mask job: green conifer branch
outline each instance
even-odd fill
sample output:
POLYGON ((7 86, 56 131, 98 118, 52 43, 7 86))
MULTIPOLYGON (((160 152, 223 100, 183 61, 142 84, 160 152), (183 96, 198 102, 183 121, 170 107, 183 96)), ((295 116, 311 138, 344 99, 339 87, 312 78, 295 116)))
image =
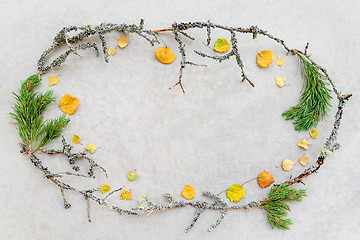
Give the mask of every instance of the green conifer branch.
POLYGON ((330 94, 331 91, 326 86, 325 80, 328 78, 322 74, 317 67, 316 67, 302 56, 298 54, 301 71, 302 78, 304 79, 304 83, 299 103, 295 106, 290 107, 290 109, 282 113, 286 120, 294 120, 295 130, 300 131, 304 130, 308 130, 313 127, 317 126, 318 122, 324 118, 327 114, 330 104, 331 97, 330 94))
POLYGON ((287 230, 291 229, 289 227, 292 223, 291 219, 286 219, 287 213, 286 211, 290 211, 290 208, 286 201, 295 201, 300 202, 305 195, 306 197, 306 190, 295 190, 294 188, 290 187, 286 184, 282 184, 272 188, 268 196, 262 203, 259 207, 264 209, 267 214, 269 222, 273 230, 276 226, 279 229, 287 230))
POLYGON ((15 120, 22 141, 31 153, 36 152, 41 147, 45 145, 55 138, 59 137, 64 127, 67 125, 70 120, 65 118, 65 114, 53 120, 44 120, 43 114, 50 103, 54 102, 56 99, 54 92, 50 90, 44 93, 33 92, 34 88, 40 85, 41 79, 37 74, 31 76, 25 81, 22 83, 18 93, 13 93, 16 100, 15 105, 13 108, 14 112, 9 114, 15 120))

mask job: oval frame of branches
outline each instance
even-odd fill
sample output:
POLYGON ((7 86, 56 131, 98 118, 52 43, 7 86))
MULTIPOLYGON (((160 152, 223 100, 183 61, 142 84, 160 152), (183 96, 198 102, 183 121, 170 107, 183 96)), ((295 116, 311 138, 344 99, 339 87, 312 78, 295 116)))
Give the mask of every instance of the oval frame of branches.
POLYGON ((195 215, 189 226, 185 228, 185 232, 189 231, 195 224, 203 212, 207 210, 219 211, 221 216, 209 227, 209 231, 215 229, 221 222, 229 210, 244 210, 255 208, 261 208, 266 212, 271 228, 288 229, 292 222, 285 217, 290 209, 287 201, 301 201, 306 194, 305 190, 295 190, 292 185, 300 183, 308 176, 318 171, 332 152, 340 147, 337 138, 345 104, 352 94, 343 94, 338 91, 326 70, 314 61, 307 52, 309 44, 305 47, 304 51, 289 48, 284 41, 255 26, 247 28, 225 26, 216 24, 209 21, 205 22, 174 23, 171 27, 155 30, 144 30, 144 23, 142 19, 139 25, 117 24, 103 23, 95 27, 88 25, 79 27, 75 26, 65 27, 56 35, 51 46, 42 53, 37 65, 38 73, 31 76, 21 84, 21 87, 17 93, 13 93, 16 101, 11 116, 15 121, 22 143, 20 143, 21 153, 25 154, 36 167, 43 172, 44 176, 59 188, 62 196, 65 208, 72 206, 66 199, 65 192, 72 192, 82 195, 87 203, 88 222, 91 222, 90 213, 90 203, 95 202, 102 206, 109 208, 121 214, 137 216, 143 213, 149 213, 176 208, 192 207, 196 209, 195 215), (294 120, 295 131, 307 130, 315 126, 326 115, 330 105, 330 90, 326 85, 330 85, 338 100, 338 106, 332 130, 320 153, 316 162, 297 176, 281 183, 274 185, 267 196, 260 200, 255 200, 243 205, 230 205, 218 196, 210 192, 203 192, 204 196, 208 197, 210 201, 190 201, 176 200, 169 194, 165 194, 166 203, 153 203, 146 196, 142 196, 137 207, 130 209, 125 209, 108 203, 107 198, 122 189, 115 189, 102 198, 98 196, 99 189, 79 190, 60 179, 67 175, 79 177, 95 177, 94 170, 98 168, 106 174, 106 170, 84 152, 73 152, 70 144, 62 137, 62 149, 46 149, 42 148, 53 140, 61 136, 62 131, 70 121, 64 114, 54 119, 45 120, 43 114, 49 104, 55 101, 54 93, 50 90, 45 93, 33 91, 41 83, 41 76, 50 70, 63 64, 69 55, 74 54, 80 56, 79 51, 93 48, 99 57, 99 50, 96 42, 78 43, 94 35, 100 38, 105 61, 108 62, 107 45, 104 35, 112 31, 128 34, 133 33, 143 38, 151 44, 160 43, 158 34, 171 31, 177 43, 181 57, 178 81, 169 88, 171 89, 177 86, 185 93, 183 85, 183 69, 188 66, 203 66, 187 60, 187 54, 183 38, 195 39, 188 34, 187 30, 195 28, 205 29, 207 36, 206 45, 210 44, 213 29, 219 29, 230 33, 231 51, 221 56, 211 56, 195 50, 196 54, 219 62, 235 58, 236 64, 240 67, 242 81, 246 81, 254 88, 254 83, 247 77, 237 45, 237 34, 251 34, 253 39, 263 36, 275 41, 282 45, 286 52, 299 58, 304 85, 299 103, 283 113, 287 120, 294 120), (54 155, 61 154, 66 156, 75 172, 67 172, 53 173, 46 167, 38 156, 39 153, 54 155), (53 60, 49 65, 45 65, 45 61, 49 53, 63 45, 67 45, 69 49, 53 60), (80 159, 87 161, 89 166, 87 175, 78 173, 79 169, 76 163, 80 159), (75 34, 69 36, 70 31, 75 34))

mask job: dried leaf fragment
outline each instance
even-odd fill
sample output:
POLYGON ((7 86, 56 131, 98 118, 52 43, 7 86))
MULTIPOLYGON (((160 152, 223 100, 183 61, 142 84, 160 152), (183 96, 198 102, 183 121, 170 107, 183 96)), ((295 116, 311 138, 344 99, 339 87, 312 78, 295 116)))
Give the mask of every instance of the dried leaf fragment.
POLYGON ((161 47, 155 51, 155 54, 157 58, 161 63, 166 64, 171 64, 176 58, 176 57, 172 51, 169 48, 165 47, 161 47))
POLYGON ((58 77, 56 76, 49 76, 49 86, 55 85, 59 83, 60 81, 58 77))
POLYGON ((118 45, 121 49, 126 47, 128 44, 128 39, 126 38, 118 38, 117 41, 118 41, 118 45))
POLYGON ((222 53, 228 51, 230 47, 230 42, 225 38, 221 38, 217 39, 214 45, 214 50, 220 53, 222 53))
POLYGON ((124 189, 121 193, 120 201, 121 200, 131 200, 132 198, 131 191, 127 189, 124 189))
POLYGON ((79 104, 79 100, 77 98, 70 96, 72 95, 67 94, 65 95, 64 95, 60 101, 60 107, 63 112, 69 115, 72 115, 76 110, 79 104))
POLYGON ((299 159, 299 163, 304 166, 307 165, 308 161, 309 163, 309 158, 305 156, 304 156, 299 159))
POLYGON ((74 144, 78 144, 80 141, 80 137, 78 135, 74 134, 73 133, 73 137, 72 140, 74 144))
POLYGON ((309 133, 310 133, 310 135, 313 139, 317 139, 319 135, 319 131, 315 129, 311 129, 309 133))
POLYGON ((282 66, 284 63, 283 59, 280 57, 278 57, 276 63, 277 65, 282 66))
POLYGON ((282 87, 285 85, 286 79, 287 78, 281 77, 275 77, 276 83, 277 86, 281 88, 282 87))
POLYGON ((298 146, 303 148, 307 150, 308 148, 308 139, 304 139, 297 143, 298 146))
POLYGON ((111 56, 115 54, 116 53, 116 49, 113 47, 109 47, 108 50, 108 55, 111 56))
POLYGON ((100 190, 102 193, 106 193, 110 191, 111 189, 111 187, 105 184, 101 186, 103 187, 100 188, 100 190))
POLYGON ((292 168, 296 163, 288 159, 284 159, 286 160, 283 160, 282 167, 285 171, 288 171, 292 169, 292 168))
POLYGON ((94 143, 91 143, 86 147, 83 149, 86 150, 90 152, 90 153, 94 153, 97 148, 94 143))
POLYGON ((273 176, 268 172, 264 170, 263 172, 258 175, 257 180, 259 185, 263 188, 265 188, 269 186, 273 183, 275 182, 273 176))
POLYGON ((186 185, 185 185, 182 192, 182 196, 189 200, 193 199, 195 196, 195 191, 194 187, 188 184, 186 185))
POLYGON ((137 179, 137 175, 136 172, 132 171, 129 171, 127 174, 128 181, 131 182, 136 180, 137 179))
POLYGON ((257 56, 257 65, 262 68, 266 68, 267 67, 271 64, 274 59, 274 55, 272 51, 270 50, 266 50, 259 52, 257 56))
POLYGON ((244 196, 245 195, 245 191, 243 187, 241 185, 237 184, 234 184, 228 189, 227 194, 228 199, 232 202, 237 202, 241 200, 244 196))

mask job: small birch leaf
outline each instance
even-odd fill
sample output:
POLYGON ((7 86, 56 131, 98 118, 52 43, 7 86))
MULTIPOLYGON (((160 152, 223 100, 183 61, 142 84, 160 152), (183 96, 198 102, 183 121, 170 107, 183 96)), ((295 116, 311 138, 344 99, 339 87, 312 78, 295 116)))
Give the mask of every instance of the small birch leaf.
POLYGON ((283 59, 280 57, 278 57, 276 63, 277 65, 282 66, 284 63, 283 59))
POLYGON ((283 160, 282 167, 285 171, 290 171, 292 168, 296 163, 288 159, 284 159, 286 160, 283 160))
POLYGON ((103 187, 100 188, 100 190, 102 193, 106 193, 110 191, 111 189, 111 187, 105 184, 101 186, 103 187))
POLYGON ((285 85, 286 79, 287 78, 281 77, 275 77, 276 83, 277 86, 281 88, 282 87, 285 85))
POLYGON ((127 189, 124 189, 121 193, 120 201, 121 200, 131 200, 132 198, 131 192, 127 189))
POLYGON ((90 152, 90 153, 94 153, 97 148, 94 143, 90 143, 89 145, 84 148, 84 150, 86 150, 90 152))
POLYGON ((243 187, 241 185, 237 184, 234 184, 228 189, 227 194, 228 199, 232 202, 237 202, 241 200, 244 196, 245 195, 245 191, 243 187))
POLYGON ((70 96, 72 95, 67 94, 65 95, 64 95, 60 101, 60 107, 63 112, 69 115, 72 115, 76 110, 79 104, 79 100, 77 98, 70 96))
POLYGON ((298 145, 298 146, 303 148, 307 150, 308 148, 308 139, 304 139, 296 144, 298 145))
POLYGON ((136 180, 137 179, 137 175, 136 172, 132 171, 129 171, 127 174, 128 181, 131 182, 136 180))
POLYGON ((273 176, 269 173, 270 172, 264 171, 258 175, 257 180, 259 184, 262 188, 265 188, 271 185, 271 184, 275 182, 273 176))
POLYGON ((59 83, 60 81, 58 77, 56 76, 49 76, 49 86, 55 85, 59 83))
POLYGON ((299 159, 299 163, 304 166, 306 166, 309 161, 309 158, 305 156, 304 156, 299 159))
POLYGON ((116 53, 116 49, 113 47, 109 47, 108 50, 108 55, 111 56, 115 54, 116 53))
POLYGON ((176 57, 172 51, 169 48, 165 47, 161 47, 155 51, 155 54, 157 58, 161 63, 166 64, 171 64, 176 58, 176 57))
POLYGON ((128 39, 126 38, 118 38, 117 41, 118 41, 118 45, 121 49, 125 48, 128 44, 128 39))
POLYGON ((221 38, 217 39, 214 45, 214 50, 220 53, 222 53, 228 51, 230 47, 230 42, 225 38, 221 38))
POLYGON ((272 51, 270 50, 266 50, 259 52, 257 56, 257 65, 262 68, 266 68, 267 67, 271 64, 274 59, 274 55, 272 51))
POLYGON ((315 129, 311 129, 310 131, 310 135, 313 139, 317 139, 319 135, 319 131, 315 129))
POLYGON ((182 192, 182 196, 189 200, 193 199, 195 196, 195 190, 193 186, 189 185, 185 185, 182 192))
POLYGON ((74 134, 73 133, 73 137, 72 140, 74 144, 78 144, 80 141, 80 137, 78 135, 74 134))

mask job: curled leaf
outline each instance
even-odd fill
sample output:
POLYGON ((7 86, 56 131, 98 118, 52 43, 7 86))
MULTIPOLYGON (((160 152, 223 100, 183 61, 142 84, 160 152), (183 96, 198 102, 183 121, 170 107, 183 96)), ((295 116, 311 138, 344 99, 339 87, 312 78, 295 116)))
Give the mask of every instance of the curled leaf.
POLYGON ((225 38, 220 38, 218 39, 217 39, 214 45, 214 50, 221 53, 228 51, 230 47, 230 42, 225 38))
POLYGON ((227 194, 228 199, 232 202, 237 202, 241 200, 244 196, 245 195, 245 191, 243 187, 241 185, 237 184, 234 184, 228 189, 227 194))
POLYGON ((317 139, 319 135, 319 131, 315 129, 311 129, 310 131, 310 135, 313 139, 317 139))
POLYGON ((303 148, 307 150, 308 148, 308 139, 304 139, 296 144, 298 145, 298 146, 303 148))
POLYGON ((194 187, 188 184, 189 185, 185 185, 182 192, 182 196, 189 200, 194 198, 195 196, 195 191, 194 187))
POLYGON ((299 163, 304 166, 307 165, 308 161, 309 163, 309 158, 305 156, 304 156, 299 159, 299 163))
POLYGON ((132 171, 129 171, 127 174, 128 181, 131 182, 136 180, 137 179, 137 175, 136 172, 132 171))
POLYGON ((257 180, 259 184, 262 188, 265 188, 271 185, 271 184, 275 182, 273 176, 269 173, 270 172, 264 171, 258 175, 257 180))
POLYGON ((60 81, 58 77, 56 76, 49 76, 49 86, 55 85, 59 83, 60 81))
POLYGON ((67 94, 65 95, 64 95, 60 101, 60 107, 63 112, 69 115, 72 115, 76 110, 79 104, 79 100, 77 98, 70 96, 72 95, 67 94))
POLYGON ((280 57, 278 57, 276 63, 277 65, 282 66, 284 63, 283 59, 280 57))
POLYGON ((266 68, 267 67, 271 64, 274 59, 274 55, 272 51, 270 50, 266 50, 259 52, 257 56, 257 65, 262 68, 266 68))
POLYGON ((126 38, 119 38, 117 39, 118 43, 118 46, 121 48, 125 48, 128 44, 128 39, 126 38))
POLYGON ((124 189, 121 193, 120 201, 121 200, 131 200, 132 198, 131 191, 127 190, 129 189, 124 189))
POLYGON ((286 79, 287 78, 281 77, 275 77, 276 83, 277 86, 281 88, 282 87, 285 85, 286 79))
POLYGON ((80 137, 78 135, 74 134, 73 133, 73 137, 72 140, 74 144, 78 144, 80 141, 80 137))
POLYGON ((106 193, 110 191, 111 189, 111 187, 105 184, 101 186, 103 187, 100 188, 100 190, 102 193, 106 193))
POLYGON ((94 153, 97 148, 94 143, 91 143, 86 147, 83 149, 86 150, 90 152, 90 153, 94 153))
POLYGON ((286 160, 283 160, 282 167, 285 171, 288 171, 292 169, 292 168, 296 163, 288 159, 284 159, 286 160))
POLYGON ((155 51, 155 54, 157 58, 161 63, 165 64, 169 64, 173 62, 176 58, 176 57, 172 51, 169 48, 165 47, 161 47, 155 51))
POLYGON ((108 50, 108 55, 111 56, 115 54, 116 53, 116 49, 113 47, 109 47, 108 50))

